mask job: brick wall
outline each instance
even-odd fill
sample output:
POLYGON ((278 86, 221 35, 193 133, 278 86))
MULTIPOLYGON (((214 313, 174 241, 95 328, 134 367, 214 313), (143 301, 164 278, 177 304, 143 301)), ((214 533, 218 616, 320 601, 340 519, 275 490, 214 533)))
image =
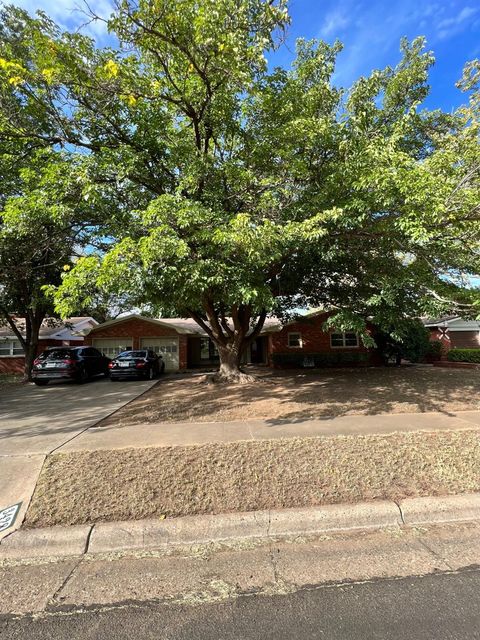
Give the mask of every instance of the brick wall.
POLYGON ((436 328, 430 328, 430 341, 440 341, 444 347, 445 350, 449 350, 451 348, 450 339, 450 334, 444 330, 434 327, 436 328))
POLYGON ((446 360, 448 351, 453 348, 480 348, 480 340, 478 331, 447 331, 437 328, 432 328, 430 331, 430 340, 434 341, 438 340, 442 342, 444 352, 441 358, 446 360))
POLYGON ((450 336, 451 348, 480 348, 479 337, 479 331, 460 331, 458 332, 450 332, 449 334, 450 336))
POLYGON ((24 357, 11 356, 13 357, 6 356, 0 358, 0 374, 23 374, 24 368, 24 357))
POLYGON ((381 361, 376 350, 370 350, 364 346, 359 339, 359 347, 331 347, 330 334, 336 331, 330 331, 326 332, 322 327, 329 314, 320 315, 299 320, 284 327, 281 331, 269 335, 269 364, 274 364, 272 356, 275 354, 298 354, 307 357, 311 354, 334 354, 338 353, 349 354, 365 354, 367 357, 363 360, 362 364, 366 365, 375 364, 381 364, 381 361), (297 332, 301 334, 302 342, 302 348, 288 346, 288 334, 297 332))
POLYGON ((179 369, 187 369, 187 347, 188 339, 186 335, 180 334, 172 327, 163 327, 155 323, 144 320, 133 318, 106 327, 98 326, 89 333, 85 338, 85 344, 93 345, 94 339, 113 338, 130 338, 132 342, 132 349, 139 349, 141 345, 141 339, 146 337, 165 338, 174 338, 178 339, 179 347, 179 369))

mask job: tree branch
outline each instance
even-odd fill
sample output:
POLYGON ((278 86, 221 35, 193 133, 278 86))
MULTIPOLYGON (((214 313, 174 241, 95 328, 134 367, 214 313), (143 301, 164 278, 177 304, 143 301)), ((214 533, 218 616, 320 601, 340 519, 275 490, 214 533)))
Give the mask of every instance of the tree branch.
POLYGON ((6 309, 2 307, 0 311, 2 315, 7 322, 18 339, 24 351, 26 351, 27 345, 26 341, 17 326, 10 314, 6 309))
POLYGON ((258 337, 262 330, 266 319, 267 313, 267 309, 263 308, 257 319, 257 321, 251 333, 248 337, 248 342, 250 343, 258 337))

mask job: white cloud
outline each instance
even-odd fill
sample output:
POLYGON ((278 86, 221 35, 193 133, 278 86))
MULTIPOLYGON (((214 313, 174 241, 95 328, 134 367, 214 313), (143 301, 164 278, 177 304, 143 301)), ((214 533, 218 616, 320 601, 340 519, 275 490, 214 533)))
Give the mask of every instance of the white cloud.
POLYGON ((478 11, 478 9, 471 7, 464 7, 457 15, 443 20, 439 22, 438 27, 440 28, 444 28, 452 26, 456 26, 461 24, 469 18, 476 14, 478 11))
POLYGON ((331 37, 338 38, 339 33, 349 26, 351 21, 342 11, 336 10, 329 13, 326 17, 323 24, 320 29, 319 33, 320 37, 326 39, 331 37))
POLYGON ((471 19, 479 13, 479 9, 475 7, 466 6, 455 15, 451 16, 440 21, 437 25, 438 30, 437 34, 440 39, 445 39, 453 36, 465 29, 469 27, 471 23, 471 19))
POLYGON ((412 38, 418 35, 427 35, 428 47, 435 48, 439 41, 480 26, 480 8, 471 0, 389 0, 388 4, 383 0, 325 0, 326 12, 320 24, 318 33, 321 37, 332 40, 339 36, 345 46, 344 51, 339 55, 335 79, 339 83, 347 86, 369 68, 381 68, 387 61, 391 61, 394 48, 398 50, 400 38, 405 35, 412 38))

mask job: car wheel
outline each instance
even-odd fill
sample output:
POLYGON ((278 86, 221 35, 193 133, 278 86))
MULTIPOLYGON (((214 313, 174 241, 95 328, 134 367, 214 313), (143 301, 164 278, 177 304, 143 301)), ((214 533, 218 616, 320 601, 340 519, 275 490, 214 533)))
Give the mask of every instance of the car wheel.
POLYGON ((165 365, 163 362, 162 365, 160 373, 163 374, 165 373, 165 365))
POLYGON ((82 368, 79 373, 78 376, 77 381, 80 385, 81 384, 85 383, 88 379, 88 375, 87 371, 83 368, 82 368))
POLYGON ((110 376, 110 380, 113 382, 118 381, 118 379, 119 378, 115 377, 110 376))
POLYGON ((34 380, 34 384, 38 386, 44 386, 48 385, 49 381, 50 380, 34 380))

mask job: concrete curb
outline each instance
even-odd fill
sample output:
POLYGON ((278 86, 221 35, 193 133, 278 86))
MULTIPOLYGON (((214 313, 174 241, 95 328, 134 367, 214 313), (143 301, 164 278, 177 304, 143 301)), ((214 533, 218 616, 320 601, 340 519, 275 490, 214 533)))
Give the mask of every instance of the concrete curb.
POLYGON ((0 546, 0 561, 5 559, 14 560, 50 557, 76 556, 86 553, 92 525, 78 525, 76 526, 43 528, 24 530, 17 530, 1 541, 0 546))
POLYGON ((480 519, 480 493, 464 494, 455 496, 435 497, 413 498, 403 500, 399 502, 399 506, 404 523, 413 525, 432 522, 447 522, 464 521, 480 519))
POLYGON ((91 555, 126 551, 163 549, 182 545, 203 544, 235 540, 264 539, 297 536, 414 525, 480 520, 480 493, 455 496, 404 499, 400 502, 384 501, 334 505, 298 509, 192 516, 162 520, 155 519, 15 531, 0 543, 0 561, 91 555))

